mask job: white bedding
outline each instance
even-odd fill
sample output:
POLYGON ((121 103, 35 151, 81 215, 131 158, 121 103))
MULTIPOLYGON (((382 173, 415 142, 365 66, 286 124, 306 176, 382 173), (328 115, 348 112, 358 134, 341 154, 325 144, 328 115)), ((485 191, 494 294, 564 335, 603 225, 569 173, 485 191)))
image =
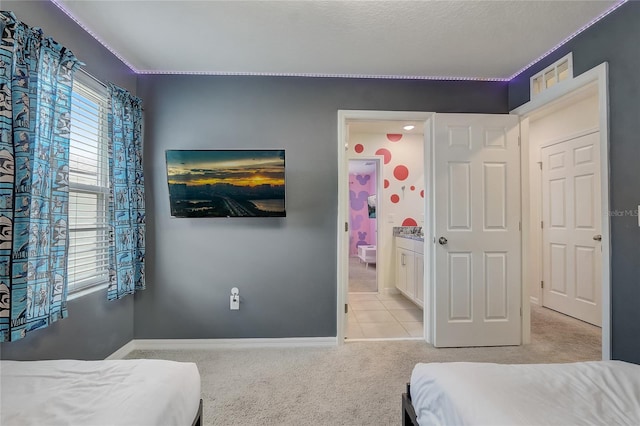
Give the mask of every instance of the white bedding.
POLYGON ((200 392, 200 377, 196 364, 159 360, 132 360, 90 361, 59 360, 55 361, 0 361, 0 426, 21 425, 80 425, 85 426, 118 425, 144 426, 149 425, 170 425, 191 426, 199 408, 200 392))
POLYGON ((420 425, 627 425, 640 425, 640 365, 616 361, 599 361, 564 364, 504 365, 485 363, 433 363, 416 365, 411 376, 411 398, 420 425))

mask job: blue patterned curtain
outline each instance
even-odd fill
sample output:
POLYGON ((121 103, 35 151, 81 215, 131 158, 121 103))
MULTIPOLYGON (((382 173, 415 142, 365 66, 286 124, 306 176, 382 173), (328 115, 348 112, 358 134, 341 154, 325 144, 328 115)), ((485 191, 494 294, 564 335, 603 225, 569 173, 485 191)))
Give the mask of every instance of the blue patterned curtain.
POLYGON ((108 122, 110 187, 109 212, 111 233, 109 253, 110 259, 110 284, 108 290, 108 300, 118 299, 145 288, 145 215, 142 132, 143 124, 142 101, 125 90, 109 83, 109 115, 108 122))
POLYGON ((68 231, 68 180, 70 109, 73 73, 81 65, 70 51, 43 35, 42 31, 19 22, 11 12, 0 12, 0 291, 0 341, 13 341, 24 337, 28 332, 45 327, 57 320, 66 317, 68 231))

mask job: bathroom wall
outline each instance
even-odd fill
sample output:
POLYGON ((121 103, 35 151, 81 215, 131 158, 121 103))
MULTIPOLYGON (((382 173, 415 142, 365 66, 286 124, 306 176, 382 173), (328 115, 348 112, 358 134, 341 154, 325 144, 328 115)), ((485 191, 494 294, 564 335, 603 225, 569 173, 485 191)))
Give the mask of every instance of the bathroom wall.
POLYGON ((351 256, 357 256, 357 247, 361 245, 377 245, 376 232, 376 217, 369 217, 368 197, 376 195, 376 175, 375 170, 370 173, 349 173, 349 218, 350 240, 349 252, 351 256))
POLYGON ((424 143, 422 134, 396 134, 352 133, 349 138, 348 149, 348 159, 354 159, 379 156, 382 160, 382 167, 383 191, 378 198, 379 212, 378 253, 379 287, 382 289, 395 290, 395 274, 393 250, 393 226, 423 226, 424 220, 424 178, 423 147, 424 143))

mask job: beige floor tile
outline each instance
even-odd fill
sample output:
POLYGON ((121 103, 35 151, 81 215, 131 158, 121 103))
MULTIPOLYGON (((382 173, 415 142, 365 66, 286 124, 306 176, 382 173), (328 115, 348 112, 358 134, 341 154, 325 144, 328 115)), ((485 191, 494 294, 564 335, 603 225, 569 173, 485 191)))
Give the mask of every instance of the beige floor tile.
POLYGON ((349 302, 371 301, 377 301, 379 300, 377 296, 379 296, 377 294, 361 293, 350 293, 349 292, 348 297, 349 302))
POLYGON ((347 324, 345 331, 345 338, 352 339, 365 338, 365 336, 361 328, 360 324, 356 321, 352 321, 347 324))
POLYGON ((417 309, 389 309, 388 311, 400 322, 409 322, 422 321, 423 317, 423 311, 416 308, 417 309))
POLYGON ((360 323, 365 338, 393 338, 410 337, 408 332, 404 329, 400 323, 396 322, 391 322, 387 323, 360 323))
POLYGON ((381 310, 377 311, 354 311, 355 317, 361 326, 364 323, 377 323, 394 322, 398 322, 389 312, 385 310, 381 310))
POLYGON ((351 310, 358 311, 378 311, 382 310, 383 311, 387 309, 381 302, 376 300, 377 301, 350 301, 349 306, 351 310))
POLYGON ((389 293, 383 292, 379 292, 381 293, 377 295, 378 300, 401 300, 406 298, 401 294, 389 293))
POLYGON ((415 322, 411 321, 413 322, 399 322, 408 333, 411 337, 422 337, 423 335, 423 323, 421 322, 415 322))
POLYGON ((381 302, 386 308, 390 310, 397 309, 416 309, 417 305, 405 298, 406 299, 388 300, 382 300, 381 302))

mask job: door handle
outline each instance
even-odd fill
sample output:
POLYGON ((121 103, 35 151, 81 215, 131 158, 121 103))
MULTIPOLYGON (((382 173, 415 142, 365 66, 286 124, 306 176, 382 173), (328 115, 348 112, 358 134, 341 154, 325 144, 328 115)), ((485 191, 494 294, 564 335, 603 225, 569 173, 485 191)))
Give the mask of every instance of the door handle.
POLYGON ((445 237, 440 237, 438 241, 440 245, 446 245, 448 241, 445 237))
POLYGON ((601 241, 602 239, 602 237, 599 233, 597 236, 596 234, 593 238, 593 240, 597 241, 601 241))

